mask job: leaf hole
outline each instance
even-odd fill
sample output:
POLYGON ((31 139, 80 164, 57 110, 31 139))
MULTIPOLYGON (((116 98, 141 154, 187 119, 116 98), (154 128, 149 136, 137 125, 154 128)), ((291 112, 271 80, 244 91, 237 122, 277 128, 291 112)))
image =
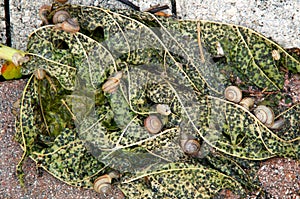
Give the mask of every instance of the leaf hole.
POLYGON ((69 48, 68 44, 64 41, 60 39, 56 40, 55 41, 54 39, 53 44, 56 49, 66 50, 70 49, 69 48))

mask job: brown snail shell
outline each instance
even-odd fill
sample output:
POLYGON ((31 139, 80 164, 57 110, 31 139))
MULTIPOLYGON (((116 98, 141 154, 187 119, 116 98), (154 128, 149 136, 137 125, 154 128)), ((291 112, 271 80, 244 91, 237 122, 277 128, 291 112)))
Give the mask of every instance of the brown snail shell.
POLYGON ((163 129, 163 124, 160 118, 156 115, 151 114, 151 115, 148 116, 144 121, 144 125, 148 132, 152 134, 156 134, 161 131, 162 127, 163 129))
POLYGON ((234 86, 230 86, 226 88, 224 92, 224 95, 226 99, 232 102, 233 102, 237 103, 241 101, 242 97, 242 92, 238 87, 234 86))
POLYGON ((104 175, 99 177, 94 181, 93 187, 96 192, 103 194, 107 194, 111 192, 112 191, 112 187, 111 182, 112 178, 107 174, 104 175))
POLYGON ((194 156, 198 156, 198 155, 200 151, 200 144, 197 140, 193 139, 190 139, 186 140, 181 140, 181 146, 184 152, 189 155, 194 156))
POLYGON ((56 0, 54 1, 62 4, 63 4, 67 2, 69 0, 56 0))
POLYGON ((254 104, 254 99, 249 97, 245 97, 247 98, 243 98, 240 102, 239 104, 245 108, 249 110, 254 104))
POLYGON ((118 71, 118 72, 114 74, 114 76, 108 78, 108 80, 103 84, 102 89, 105 92, 110 93, 114 93, 117 89, 120 83, 120 81, 122 77, 123 74, 122 71, 118 71))
POLYGON ((40 69, 35 70, 34 72, 34 76, 39 80, 41 80, 45 78, 46 74, 46 73, 44 69, 38 68, 40 69))
POLYGON ((39 10, 39 16, 42 21, 44 25, 48 25, 49 23, 48 18, 47 18, 49 14, 51 11, 51 6, 49 5, 43 5, 39 10))
POLYGON ((78 32, 80 29, 80 27, 76 18, 67 18, 69 19, 65 19, 67 20, 61 23, 56 24, 55 27, 56 29, 60 29, 66 31, 64 32, 74 33, 78 32))
POLYGON ((58 24, 63 22, 72 17, 70 15, 67 11, 63 10, 58 10, 60 11, 57 11, 54 15, 52 19, 53 24, 58 24))
POLYGON ((170 115, 171 113, 171 111, 169 105, 165 104, 157 104, 156 107, 156 111, 160 114, 166 116, 170 115))
POLYGON ((264 105, 260 105, 254 109, 254 113, 258 120, 259 120, 268 127, 272 126, 274 122, 274 116, 275 118, 273 110, 271 108, 264 105))
POLYGON ((112 186, 111 183, 113 178, 115 178, 119 177, 118 173, 114 171, 113 171, 108 174, 105 174, 97 178, 94 182, 93 187, 96 192, 103 194, 111 194, 112 190, 112 186))

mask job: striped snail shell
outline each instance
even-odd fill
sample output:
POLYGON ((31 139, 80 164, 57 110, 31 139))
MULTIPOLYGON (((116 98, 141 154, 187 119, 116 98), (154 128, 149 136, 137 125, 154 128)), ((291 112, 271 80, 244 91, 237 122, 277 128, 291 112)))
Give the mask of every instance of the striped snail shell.
POLYGON ((232 102, 233 102, 237 103, 241 101, 242 97, 242 92, 238 87, 234 86, 230 86, 226 88, 224 92, 224 95, 226 99, 232 102))
POLYGON ((254 104, 254 99, 249 97, 245 97, 247 98, 243 98, 240 102, 239 104, 245 108, 249 110, 254 104))
POLYGON ((111 182, 112 178, 107 174, 106 174, 104 175, 103 175, 97 178, 94 182, 93 187, 96 192, 103 194, 107 194, 112 192, 112 187, 111 182))
POLYGON ((66 11, 64 10, 60 10, 58 11, 54 14, 54 15, 52 19, 53 24, 56 24, 61 23, 65 21, 70 18, 71 18, 70 14, 66 11))
POLYGON ((144 121, 144 125, 147 130, 150 134, 156 134, 161 131, 162 127, 163 129, 163 124, 161 120, 157 115, 152 114, 148 116, 144 121))
POLYGON ((181 148, 183 149, 184 153, 185 153, 191 156, 197 157, 199 155, 200 151, 200 145, 199 141, 198 141, 194 139, 184 139, 180 141, 181 148))
POLYGON ((271 108, 264 105, 260 105, 254 109, 254 113, 258 120, 259 120, 268 127, 272 126, 274 122, 274 116, 275 118, 273 110, 271 108))

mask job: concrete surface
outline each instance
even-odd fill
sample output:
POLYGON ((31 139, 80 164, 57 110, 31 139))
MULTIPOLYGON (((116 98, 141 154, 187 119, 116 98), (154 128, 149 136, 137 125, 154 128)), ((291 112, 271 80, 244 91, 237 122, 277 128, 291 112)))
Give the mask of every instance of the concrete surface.
MULTIPOLYGON (((232 23, 249 27, 271 38, 284 47, 300 47, 300 0, 295 0, 284 1, 280 0, 253 0, 249 1, 243 0, 222 0, 218 1, 208 0, 192 0, 188 1, 180 0, 176 0, 178 17, 185 19, 204 19, 232 23)), ((35 166, 33 162, 28 159, 24 167, 26 174, 25 178, 27 190, 23 190, 20 186, 15 175, 15 167, 21 156, 21 150, 17 143, 13 141, 14 127, 14 117, 11 113, 11 109, 13 102, 19 98, 26 81, 24 80, 0 82, 0 157, 0 198, 87 198, 99 198, 99 195, 92 191, 79 189, 66 185, 45 172, 41 177, 37 174, 35 166)), ((25 50, 27 38, 30 33, 42 23, 38 18, 38 11, 39 7, 45 4, 50 4, 52 0, 10 0, 10 7, 12 46, 19 49, 25 50)), ((74 4, 76 3, 88 5, 123 8, 129 8, 115 0, 70 0, 69 2, 74 4)), ((0 43, 6 43, 4 7, 4 0, 0 0, 0 43)), ((166 4, 170 5, 170 0, 134 0, 133 2, 140 6, 143 11, 152 5, 161 4, 166 4)))
MULTIPOLYGON (((272 0, 268 1, 262 0, 253 0, 249 1, 243 0, 222 0, 218 1, 204 0, 191 0, 187 1, 181 0, 176 0, 178 17, 185 19, 204 19, 232 23, 245 26, 253 29, 271 38, 284 47, 300 47, 300 0, 294 0, 284 1, 280 0, 272 0)), ((29 0, 10 0, 11 13, 12 39, 13 47, 25 50, 26 48, 26 39, 31 31, 38 27, 42 23, 38 18, 38 10, 40 6, 51 3, 51 0, 41 0, 37 1, 29 0)), ((70 0, 69 2, 74 4, 78 3, 88 5, 108 7, 129 8, 116 0, 70 0)), ((170 0, 133 0, 133 2, 140 6, 142 10, 148 8, 152 5, 161 4, 166 4, 170 5, 170 0)))

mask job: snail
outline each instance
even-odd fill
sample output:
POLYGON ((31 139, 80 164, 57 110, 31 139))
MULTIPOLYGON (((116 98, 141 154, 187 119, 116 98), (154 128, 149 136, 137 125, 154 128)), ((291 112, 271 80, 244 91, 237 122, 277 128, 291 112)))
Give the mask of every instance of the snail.
POLYGON ((156 111, 160 114, 164 116, 167 116, 171 114, 171 111, 169 105, 165 104, 157 104, 156 107, 156 111))
POLYGON ((224 95, 226 99, 232 102, 233 102, 237 103, 241 101, 242 97, 242 92, 238 87, 234 86, 230 86, 226 88, 224 92, 224 95))
POLYGON ((54 1, 62 4, 63 4, 67 2, 69 0, 56 0, 54 1))
POLYGON ((45 78, 46 74, 46 73, 44 69, 38 68, 40 69, 35 70, 34 72, 34 76, 39 80, 41 80, 45 78))
POLYGON ((193 139, 188 140, 182 141, 182 146, 181 146, 183 150, 185 153, 194 157, 197 157, 199 153, 200 149, 200 144, 197 140, 193 139))
POLYGON ((180 140, 180 145, 184 153, 185 153, 193 157, 199 157, 200 155, 200 148, 201 146, 198 140, 197 140, 191 136, 188 135, 182 132, 180 140))
POLYGON ((161 120, 157 115, 152 114, 148 116, 144 121, 144 125, 147 131, 151 134, 156 134, 161 131, 162 127, 163 129, 163 124, 161 120))
POLYGON ((273 110, 271 108, 264 105, 260 105, 254 109, 254 113, 258 120, 259 120, 268 127, 272 126, 274 123, 274 116, 275 118, 273 110))
POLYGON ((245 97, 247 98, 243 98, 240 102, 239 104, 248 110, 254 105, 254 99, 249 97, 245 97))
POLYGON ((120 83, 120 79, 121 79, 123 74, 120 70, 119 72, 115 73, 114 76, 108 78, 108 80, 103 84, 102 89, 105 92, 110 93, 114 93, 117 89, 120 83))
POLYGON ((44 25, 48 25, 49 23, 48 18, 47 18, 49 14, 51 11, 51 6, 47 5, 44 5, 40 7, 39 12, 39 16, 42 21, 44 25))
POLYGON ((280 52, 277 50, 272 50, 272 55, 273 59, 277 61, 278 60, 280 59, 280 52))
POLYGON ((268 128, 276 130, 281 128, 285 123, 285 120, 283 119, 279 119, 275 121, 274 120, 274 124, 268 128))
POLYGON ((52 19, 53 24, 58 24, 63 22, 72 17, 70 15, 67 11, 63 10, 58 10, 60 11, 57 11, 54 15, 52 19))
POLYGON ((121 199, 125 199, 125 195, 124 194, 119 188, 111 184, 113 178, 115 178, 119 177, 119 174, 117 172, 113 171, 108 174, 103 175, 99 177, 94 181, 93 188, 96 192, 101 194, 101 197, 99 198, 108 198, 121 199))
POLYGON ((115 178, 119 177, 119 174, 117 172, 113 171, 111 172, 103 175, 97 178, 94 182, 93 187, 96 192, 106 194, 110 192, 111 192, 112 187, 111 183, 113 178, 115 178))
POLYGON ((55 29, 64 30, 65 32, 74 33, 78 32, 80 29, 80 27, 76 18, 69 18, 64 21, 64 22, 56 24, 55 27, 55 29))

